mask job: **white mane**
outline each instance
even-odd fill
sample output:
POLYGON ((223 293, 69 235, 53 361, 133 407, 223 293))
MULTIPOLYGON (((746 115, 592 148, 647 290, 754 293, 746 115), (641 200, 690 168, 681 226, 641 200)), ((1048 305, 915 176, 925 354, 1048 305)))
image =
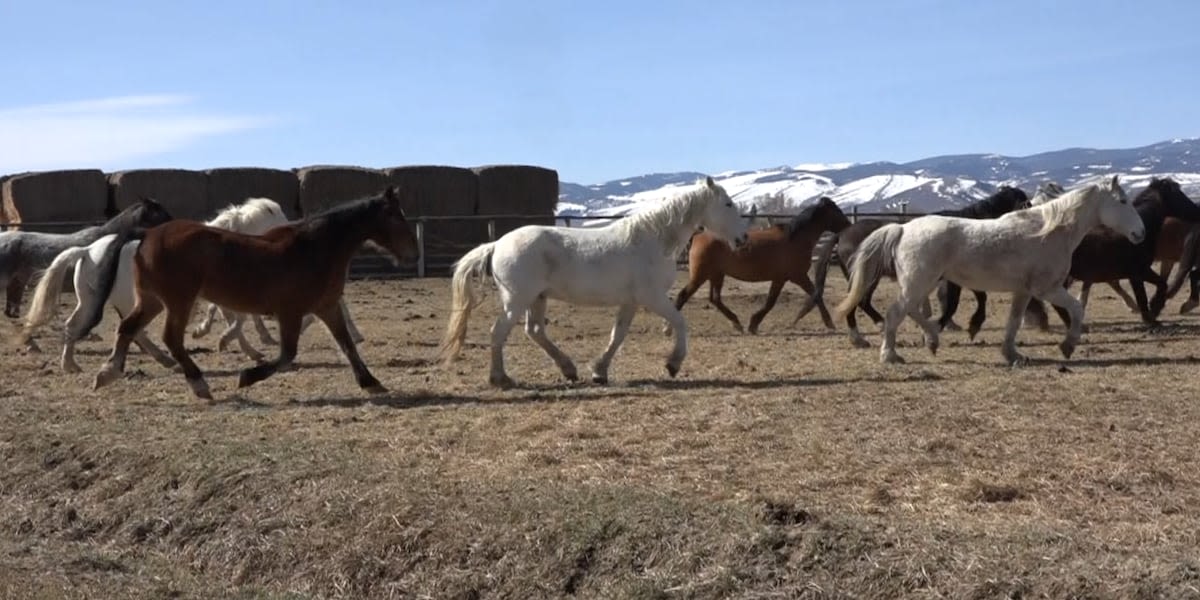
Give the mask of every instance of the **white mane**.
POLYGON ((235 231, 252 232, 246 231, 248 226, 257 223, 264 214, 272 214, 285 220, 287 220, 280 206, 274 201, 268 198, 250 198, 240 204, 231 204, 224 209, 215 217, 206 223, 206 225, 235 231))
POLYGON ((719 188, 710 188, 702 181, 696 188, 671 198, 666 199, 655 205, 620 220, 616 225, 623 228, 626 243, 631 243, 643 233, 665 241, 670 252, 675 252, 685 243, 700 220, 709 203, 719 192, 719 188), (690 224, 694 226, 685 227, 690 224))
POLYGON ((1057 197, 1042 204, 1030 207, 1026 210, 1039 215, 1044 223, 1036 235, 1042 238, 1060 227, 1070 223, 1078 222, 1090 212, 1094 212, 1098 207, 1099 195, 1101 191, 1099 185, 1091 184, 1068 191, 1057 197))

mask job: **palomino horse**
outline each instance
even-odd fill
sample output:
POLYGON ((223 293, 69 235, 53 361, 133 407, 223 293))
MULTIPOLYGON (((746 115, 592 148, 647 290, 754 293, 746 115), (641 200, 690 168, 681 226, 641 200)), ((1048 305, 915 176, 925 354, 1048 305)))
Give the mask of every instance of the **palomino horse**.
MULTIPOLYGON (((1124 279, 1129 279, 1142 320, 1147 326, 1157 326, 1157 318, 1167 298, 1167 281, 1152 269, 1161 232, 1166 217, 1174 217, 1193 224, 1200 223, 1200 209, 1182 191, 1177 182, 1167 178, 1153 178, 1145 189, 1138 194, 1132 203, 1144 223, 1146 234, 1144 240, 1132 243, 1117 233, 1102 230, 1088 233, 1074 249, 1069 273, 1070 279, 1087 283, 1106 282, 1124 279), (1147 281, 1156 285, 1156 294, 1148 303, 1144 285, 1147 281)), ((1044 312, 1044 307, 1035 300, 1030 303, 1031 309, 1044 312)), ((1068 322, 1068 313, 1055 307, 1063 322, 1068 322)))
MULTIPOLYGON (((798 285, 812 298, 818 294, 807 274, 812 260, 813 248, 823 232, 830 231, 837 234, 850 225, 850 221, 831 198, 822 197, 818 202, 804 209, 787 224, 749 231, 747 244, 736 251, 707 231, 698 233, 692 239, 689 254, 689 281, 679 292, 675 302, 676 309, 681 309, 691 296, 707 281, 710 286, 709 301, 731 322, 739 333, 744 330, 738 318, 721 300, 722 285, 726 276, 739 280, 752 282, 771 281, 771 286, 764 306, 752 315, 749 324, 749 333, 756 334, 762 321, 775 304, 785 284, 790 281, 798 285)), ((815 302, 828 329, 835 327, 823 302, 818 298, 815 302)))
POLYGON ((104 224, 90 227, 68 234, 57 234, 22 231, 0 232, 0 288, 7 288, 6 316, 17 319, 24 290, 35 271, 46 268, 54 259, 66 249, 79 246, 85 246, 106 235, 125 231, 135 227, 149 227, 163 223, 171 219, 171 215, 155 200, 143 197, 140 201, 132 204, 104 224))
POLYGON ((676 197, 667 199, 603 227, 585 229, 529 225, 513 230, 496 241, 478 246, 456 262, 453 278, 451 315, 440 351, 441 358, 448 363, 458 355, 465 340, 469 315, 477 303, 471 279, 490 273, 499 290, 501 310, 492 329, 489 384, 509 388, 514 382, 505 372, 503 348, 513 326, 523 313, 526 334, 552 358, 568 381, 578 380, 576 365, 545 334, 547 298, 577 304, 619 307, 608 347, 591 366, 593 382, 607 383, 609 364, 626 335, 639 305, 664 318, 675 333, 675 343, 665 367, 672 378, 677 374, 688 350, 685 319, 667 296, 676 276, 676 257, 699 226, 740 247, 747 239, 747 224, 725 190, 708 177, 702 183, 676 197))
POLYGON ((1030 297, 1036 297, 1065 308, 1071 315, 1069 332, 1059 348, 1068 359, 1079 341, 1082 313, 1079 303, 1062 286, 1070 268, 1072 251, 1089 231, 1103 224, 1136 243, 1145 238, 1146 230, 1136 209, 1130 205, 1115 176, 1101 185, 1090 185, 1073 190, 1045 204, 1006 214, 996 219, 975 220, 929 215, 902 225, 893 223, 877 230, 860 245, 853 258, 850 293, 836 308, 843 315, 853 310, 885 271, 893 271, 900 286, 899 298, 888 308, 880 354, 881 362, 903 362, 895 349, 896 331, 907 314, 924 329, 926 345, 933 354, 937 352, 939 328, 917 311, 920 300, 928 296, 942 277, 968 289, 1012 292, 1013 300, 1002 350, 1006 362, 1012 365, 1026 364, 1027 359, 1016 351, 1015 338, 1030 297))
MULTIPOLYGON (((110 234, 85 247, 68 249, 55 258, 36 286, 21 340, 28 342, 35 331, 56 315, 57 301, 65 274, 71 267, 75 268, 74 280, 77 305, 67 320, 67 330, 79 318, 93 310, 91 305, 97 301, 95 290, 99 288, 97 265, 115 239, 116 234, 110 234)), ((286 224, 287 220, 276 203, 268 199, 252 199, 240 205, 230 206, 207 225, 253 235, 275 225, 286 224), (229 218, 230 213, 234 213, 237 217, 229 218)), ((121 251, 116 279, 107 303, 122 317, 130 312, 134 304, 133 259, 140 242, 131 240, 121 251)), ((265 358, 251 345, 242 332, 243 314, 220 308, 232 330, 222 336, 221 350, 227 337, 237 340, 243 353, 252 360, 260 361, 265 358)), ((169 368, 177 364, 142 332, 135 336, 134 342, 159 363, 169 368)), ((74 342, 67 338, 64 343, 61 360, 62 370, 72 373, 81 371, 74 358, 74 342)), ((261 336, 266 330, 259 320, 261 336)), ((272 339, 266 342, 273 345, 279 343, 272 339)), ((342 308, 344 316, 346 312, 343 302, 342 308)))
MULTIPOLYGON (((838 264, 846 278, 850 279, 847 263, 859 245, 872 233, 891 222, 877 219, 865 219, 855 223, 823 246, 820 250, 815 273, 816 285, 819 294, 823 293, 829 262, 835 251, 838 264)), ((981 219, 994 218, 1026 206, 1028 202, 1028 196, 1020 189, 1002 185, 997 192, 986 198, 962 208, 943 211, 943 216, 955 216, 960 218, 981 219)), ((854 310, 845 315, 852 346, 865 348, 871 346, 858 330, 854 310)), ((878 325, 882 325, 884 318, 870 305, 877 281, 867 292, 858 306, 878 325)), ((983 320, 978 313, 986 310, 986 295, 976 290, 977 314, 972 317, 972 323, 983 320)), ((958 289, 950 287, 947 281, 947 301, 952 300, 957 303, 958 289), (955 290, 953 296, 949 293, 951 289, 955 290)), ((927 297, 922 302, 922 314, 926 316, 932 314, 927 297)), ((801 315, 810 308, 807 304, 802 310, 801 315)), ((886 276, 894 278, 894 274, 885 271, 886 276)), ((944 321, 949 322, 949 317, 943 316, 944 321)))
MULTIPOLYGON (((253 236, 207 226, 193 221, 179 220, 120 236, 98 265, 103 275, 99 297, 107 299, 112 289, 119 263, 116 252, 129 239, 143 240, 134 256, 135 306, 120 322, 112 353, 95 377, 95 389, 115 381, 123 373, 128 347, 135 336, 165 308, 167 312, 163 341, 181 368, 194 395, 211 401, 211 393, 203 375, 184 347, 184 335, 196 298, 203 298, 242 313, 274 315, 280 327, 281 354, 273 361, 242 370, 237 387, 247 387, 290 365, 295 357, 303 316, 312 312, 325 324, 349 362, 358 386, 374 394, 387 391, 362 362, 348 332, 338 300, 342 297, 349 262, 359 247, 369 240, 384 248, 399 260, 417 255, 417 243, 402 211, 395 187, 389 187, 383 194, 354 201, 313 216, 272 229, 262 236, 253 236)), ((96 302, 89 314, 68 332, 76 341, 100 321, 102 303, 96 302)))

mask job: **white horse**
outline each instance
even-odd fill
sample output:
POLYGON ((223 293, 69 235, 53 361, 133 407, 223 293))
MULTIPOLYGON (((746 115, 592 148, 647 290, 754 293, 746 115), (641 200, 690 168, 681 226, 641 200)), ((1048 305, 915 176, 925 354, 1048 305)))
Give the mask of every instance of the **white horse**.
MULTIPOLYGON (((75 267, 74 282, 77 304, 67 321, 68 329, 78 316, 87 313, 87 309, 99 300, 95 297, 98 277, 97 266, 108 247, 116 238, 115 233, 100 238, 88 246, 69 248, 56 256, 42 276, 35 289, 21 338, 26 344, 38 328, 46 324, 55 314, 65 275, 71 268, 75 267)), ((263 198, 254 198, 242 204, 228 207, 207 224, 243 232, 260 234, 277 225, 288 222, 277 202, 263 198)), ((140 243, 136 241, 127 243, 121 250, 116 279, 108 302, 122 317, 134 307, 134 293, 132 274, 133 257, 140 243)), ((264 357, 248 341, 242 331, 243 315, 219 308, 230 326, 222 336, 221 349, 228 338, 236 340, 243 353, 253 360, 260 361, 264 357)), ((143 333, 134 338, 139 347, 163 366, 173 367, 176 362, 143 333)), ((61 357, 61 368, 67 372, 79 372, 80 368, 74 358, 74 343, 66 338, 61 357)), ((261 336, 266 330, 265 325, 254 315, 261 336)), ((265 343, 276 344, 274 340, 263 339, 265 343)))
POLYGON ((1092 184, 1066 192, 1054 200, 990 220, 973 220, 929 215, 902 225, 892 223, 875 231, 861 244, 852 260, 850 293, 836 309, 843 315, 854 309, 868 289, 890 265, 894 265, 901 294, 886 312, 880 356, 883 363, 904 362, 895 349, 895 333, 907 314, 924 329, 926 346, 935 354, 938 347, 938 328, 918 311, 919 304, 943 276, 967 289, 1012 292, 1012 303, 1002 350, 1005 360, 1012 365, 1026 364, 1027 359, 1016 351, 1015 339, 1024 311, 1032 296, 1066 309, 1070 315, 1069 330, 1059 349, 1069 359, 1079 340, 1083 313, 1079 302, 1064 289, 1074 251, 1088 231, 1103 224, 1138 244, 1144 237, 1146 228, 1115 177, 1101 185, 1092 184))
POLYGON ((526 334, 552 358, 568 381, 578 380, 576 366, 545 334, 545 316, 548 298, 575 304, 619 307, 607 349, 591 366, 593 383, 607 383, 609 364, 622 343, 639 305, 664 318, 675 332, 675 344, 665 366, 672 377, 676 375, 687 353, 687 333, 685 321, 668 296, 676 277, 676 257, 698 227, 703 227, 720 239, 741 247, 747 239, 747 223, 725 190, 709 177, 690 190, 601 228, 525 226, 470 251, 456 263, 452 283, 452 312, 439 356, 447 362, 454 360, 464 343, 469 315, 477 303, 471 281, 490 272, 500 292, 501 311, 491 331, 490 384, 502 387, 514 385, 504 369, 503 347, 513 326, 524 313, 526 334))

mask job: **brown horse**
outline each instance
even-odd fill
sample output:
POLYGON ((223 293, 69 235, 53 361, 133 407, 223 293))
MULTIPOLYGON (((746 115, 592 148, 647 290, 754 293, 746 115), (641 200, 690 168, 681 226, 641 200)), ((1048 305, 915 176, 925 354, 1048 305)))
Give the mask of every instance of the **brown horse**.
MULTIPOLYGON (((213 399, 203 375, 184 348, 184 335, 197 297, 241 313, 273 315, 279 324, 281 348, 277 359, 241 371, 238 388, 249 386, 290 365, 296 354, 302 319, 312 313, 326 325, 349 362, 358 386, 372 393, 387 392, 362 361, 348 331, 338 302, 342 296, 349 262, 358 248, 368 241, 383 247, 399 260, 417 255, 416 241, 402 211, 395 187, 390 187, 381 195, 361 199, 313 216, 268 230, 263 236, 246 235, 188 220, 176 220, 150 229, 131 232, 112 245, 97 267, 102 275, 99 297, 107 299, 116 274, 119 251, 131 239, 143 240, 134 256, 135 306, 121 321, 112 353, 95 378, 94 389, 110 383, 123 373, 127 350, 134 337, 165 308, 168 312, 162 340, 179 364, 193 393, 201 399, 213 399)), ((97 301, 97 309, 67 334, 78 340, 99 322, 105 301, 97 301)))
MULTIPOLYGON (((732 322, 738 333, 744 330, 738 318, 721 300, 721 292, 725 276, 748 282, 771 281, 765 305, 750 317, 749 332, 756 335, 762 321, 775 304, 785 284, 790 281, 798 285, 811 297, 817 296, 816 290, 807 273, 810 266, 814 247, 823 232, 830 231, 836 234, 851 225, 848 218, 830 198, 822 197, 817 203, 804 209, 786 225, 777 225, 749 232, 749 241, 736 251, 707 233, 698 233, 692 239, 689 254, 689 281, 676 297, 675 307, 680 310, 691 296, 707 281, 710 285, 710 303, 732 322)), ((827 328, 835 328, 830 315, 818 295, 816 305, 827 328)))
MULTIPOLYGON (((1155 257, 1159 262, 1159 276, 1165 280, 1170 279, 1170 275, 1176 263, 1180 262, 1184 252, 1185 239, 1193 232, 1200 232, 1200 226, 1175 217, 1167 217, 1163 222, 1155 252, 1155 257)), ((1134 313, 1139 311, 1136 300, 1120 286, 1119 279, 1106 282, 1134 313)), ((1197 279, 1193 271, 1191 297, 1180 307, 1180 314, 1186 314, 1197 306, 1197 279)), ((1080 302, 1086 308, 1092 282, 1085 281, 1082 286, 1080 302)))

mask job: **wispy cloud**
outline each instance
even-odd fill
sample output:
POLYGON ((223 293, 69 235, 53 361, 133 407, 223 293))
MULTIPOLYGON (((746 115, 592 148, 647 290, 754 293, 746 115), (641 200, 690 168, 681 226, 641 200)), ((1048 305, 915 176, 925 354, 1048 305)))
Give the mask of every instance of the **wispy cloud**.
POLYGON ((49 104, 0 108, 0 172, 65 168, 106 167, 128 164, 130 160, 179 150, 203 138, 236 132, 267 125, 269 118, 215 114, 198 109, 191 97, 178 95, 131 95, 49 104))

